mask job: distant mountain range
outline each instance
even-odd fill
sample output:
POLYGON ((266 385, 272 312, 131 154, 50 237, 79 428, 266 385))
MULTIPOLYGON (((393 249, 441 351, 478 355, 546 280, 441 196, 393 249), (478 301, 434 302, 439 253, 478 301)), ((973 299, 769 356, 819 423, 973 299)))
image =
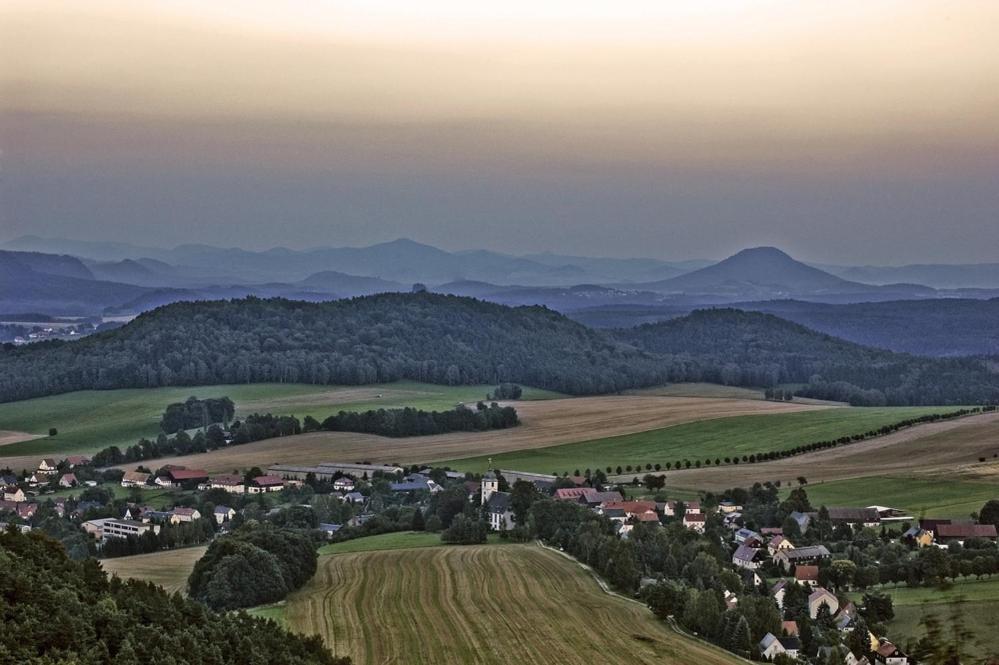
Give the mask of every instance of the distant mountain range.
POLYGON ((912 266, 904 268, 861 268, 829 267, 829 271, 800 262, 775 247, 749 248, 717 263, 698 261, 671 263, 650 259, 592 258, 548 253, 514 256, 488 251, 449 252, 406 239, 359 248, 321 248, 305 251, 277 248, 260 252, 193 244, 165 250, 114 243, 69 241, 24 237, 7 244, 13 251, 0 251, 0 315, 31 311, 56 316, 133 315, 175 302, 258 297, 276 297, 315 302, 387 292, 408 292, 418 282, 433 292, 478 298, 505 305, 544 305, 595 327, 625 327, 681 316, 699 308, 731 305, 774 313, 846 339, 893 350, 939 356, 997 352, 988 327, 994 323, 993 309, 971 299, 999 298, 999 289, 979 288, 989 282, 994 266, 912 266), (873 283, 847 278, 852 274, 874 277, 934 275, 952 285, 940 289, 909 282, 873 283), (893 312, 893 324, 877 327, 874 308, 830 306, 886 302, 876 310, 893 312), (949 327, 933 312, 950 311, 960 323, 949 327), (975 288, 956 288, 962 283, 977 284, 975 288), (908 308, 895 301, 913 301, 908 308), (955 297, 967 304, 953 305, 955 297))

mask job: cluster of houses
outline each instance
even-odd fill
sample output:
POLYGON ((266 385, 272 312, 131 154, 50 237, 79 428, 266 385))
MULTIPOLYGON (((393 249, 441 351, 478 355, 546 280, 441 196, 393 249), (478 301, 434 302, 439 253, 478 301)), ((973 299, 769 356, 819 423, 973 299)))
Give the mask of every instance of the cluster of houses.
MULTIPOLYGON (((204 517, 197 508, 187 507, 177 507, 167 510, 158 510, 148 506, 129 505, 121 518, 105 518, 86 521, 81 525, 83 530, 100 542, 110 538, 138 537, 148 532, 159 533, 162 525, 167 524, 176 525, 193 522, 204 517)), ((214 509, 212 517, 219 526, 224 526, 236 517, 236 512, 233 508, 219 504, 214 509)))
MULTIPOLYGON (((58 487, 65 489, 98 485, 95 481, 80 481, 72 470, 79 467, 91 465, 91 459, 83 455, 73 455, 57 461, 53 458, 45 458, 40 461, 38 467, 25 479, 20 479, 14 475, 6 474, 0 476, 0 514, 15 515, 26 522, 31 519, 37 511, 39 504, 34 498, 38 493, 39 488, 49 485, 55 480, 58 487)), ((55 502, 57 513, 63 515, 65 501, 57 498, 55 502)))

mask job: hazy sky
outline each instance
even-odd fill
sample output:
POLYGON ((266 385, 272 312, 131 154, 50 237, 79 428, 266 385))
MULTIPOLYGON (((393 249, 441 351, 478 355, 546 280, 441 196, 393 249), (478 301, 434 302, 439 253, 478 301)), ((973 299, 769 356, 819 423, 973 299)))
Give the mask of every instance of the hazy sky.
POLYGON ((250 247, 366 244, 405 236, 449 249, 484 248, 521 253, 543 250, 613 256, 720 257, 747 245, 776 244, 807 260, 864 263, 999 261, 999 1, 825 0, 504 0, 498 3, 457 0, 121 0, 0 2, 0 240, 31 234, 170 245, 193 241, 250 247))

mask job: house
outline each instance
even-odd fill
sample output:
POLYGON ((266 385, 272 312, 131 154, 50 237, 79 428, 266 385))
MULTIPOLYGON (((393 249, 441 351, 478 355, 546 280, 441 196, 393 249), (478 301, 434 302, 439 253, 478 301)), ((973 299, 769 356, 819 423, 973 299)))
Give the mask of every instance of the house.
POLYGON ((79 484, 75 474, 68 473, 62 475, 58 483, 60 487, 69 488, 75 487, 79 484))
POLYGON ((236 494, 242 494, 246 492, 246 488, 243 476, 236 474, 220 474, 222 475, 211 476, 208 482, 210 489, 219 489, 236 494))
POLYGON ((145 514, 153 509, 147 506, 139 506, 131 505, 126 508, 123 517, 124 520, 143 521, 145 514))
POLYGON ((100 539, 117 538, 138 537, 150 531, 155 534, 159 534, 160 526, 156 524, 142 522, 114 519, 98 520, 102 522, 100 539))
POLYGON ((839 606, 839 602, 835 595, 823 588, 819 587, 809 595, 808 602, 809 615, 813 620, 817 617, 822 606, 827 605, 830 615, 834 615, 838 612, 839 606))
POLYGON ((934 532, 915 526, 907 530, 902 536, 902 540, 912 544, 917 547, 925 547, 933 544, 934 540, 934 532))
POLYGON ((188 523, 201 518, 201 513, 197 509, 185 507, 176 507, 170 513, 170 523, 173 524, 188 523))
POLYGON ((171 522, 174 514, 170 511, 146 510, 142 515, 142 521, 147 523, 151 522, 160 523, 164 523, 171 522))
POLYGON ((788 517, 796 523, 801 533, 805 533, 808 529, 811 522, 811 518, 808 514, 797 511, 793 511, 788 517))
POLYGON ((253 478, 246 486, 247 493, 254 494, 274 492, 281 491, 284 486, 284 480, 280 477, 272 475, 266 475, 253 478))
POLYGON ((800 640, 796 637, 779 637, 775 636, 771 633, 767 633, 759 644, 759 649, 762 657, 768 660, 772 660, 780 654, 784 654, 793 659, 797 658, 801 650, 801 645, 800 640))
POLYGON ((345 502, 355 504, 363 504, 365 501, 365 497, 361 492, 353 491, 355 492, 350 492, 344 495, 341 499, 345 502))
POLYGON ((771 587, 770 594, 772 598, 773 598, 779 609, 783 610, 784 606, 784 599, 786 594, 788 582, 785 580, 780 580, 771 587))
POLYGON ((797 622, 793 620, 783 620, 781 629, 783 634, 788 636, 795 637, 799 637, 799 628, 797 622))
POLYGON ((123 487, 140 487, 145 486, 148 482, 151 474, 137 471, 126 471, 123 476, 120 484, 123 487))
POLYGON ((782 535, 774 535, 769 541, 767 545, 768 552, 773 558, 779 551, 789 549, 794 549, 794 545, 791 541, 781 534, 782 535))
POLYGON ((0 486, 14 486, 19 482, 17 476, 10 474, 0 474, 0 486))
POLYGON ((706 525, 706 515, 699 513, 686 513, 683 518, 683 526, 698 533, 703 533, 706 525))
POLYGON ((734 502, 730 500, 721 500, 718 507, 721 513, 726 514, 736 512, 742 511, 742 506, 738 505, 734 502))
POLYGON ((0 502, 0 513, 10 513, 15 514, 22 519, 27 520, 31 519, 37 510, 39 504, 24 502, 17 502, 4 500, 0 502))
POLYGON ((433 495, 443 491, 443 487, 434 481, 426 477, 417 475, 409 477, 402 482, 396 483, 390 483, 390 490, 394 492, 399 492, 404 493, 426 491, 433 495))
POLYGON ((908 665, 909 661, 908 656, 901 651, 892 643, 886 640, 882 640, 876 650, 874 651, 875 661, 887 665, 908 665))
POLYGON ((877 511, 882 522, 892 522, 911 521, 912 517, 906 511, 896 508, 884 506, 873 505, 866 507, 877 511))
POLYGON ((752 544, 752 542, 762 543, 762 539, 758 533, 747 528, 739 528, 734 534, 734 541, 739 544, 752 544))
POLYGON ((940 543, 959 542, 972 538, 986 539, 996 541, 997 537, 997 530, 995 525, 989 524, 956 523, 958 524, 941 524, 936 527, 935 536, 936 541, 940 543))
POLYGON ((779 550, 774 557, 774 562, 783 566, 786 571, 790 572, 793 566, 804 564, 816 563, 822 560, 828 559, 831 555, 828 549, 822 545, 816 545, 814 546, 806 546, 790 549, 779 550))
POLYGON ((753 570, 743 569, 740 572, 744 586, 748 587, 757 588, 763 583, 763 580, 758 573, 753 570))
POLYGON ((840 608, 838 613, 835 614, 834 621, 838 630, 843 631, 849 628, 857 617, 858 611, 855 604, 852 602, 848 602, 840 608))
POLYGON ((219 505, 214 508, 213 515, 217 524, 220 525, 232 520, 236 516, 236 511, 230 507, 222 505, 219 505))
POLYGON ((37 470, 37 474, 45 476, 58 472, 58 464, 53 458, 43 458, 39 463, 37 470))
POLYGON ((838 525, 845 524, 851 526, 855 526, 860 525, 866 527, 872 528, 880 526, 881 522, 881 517, 877 509, 870 508, 832 507, 827 509, 830 522, 834 525, 838 525))
POLYGON ((320 523, 317 528, 324 534, 327 539, 331 539, 343 526, 338 524, 324 523, 320 523))
MULTIPOLYGON (((178 487, 182 487, 185 485, 194 485, 208 480, 208 473, 202 470, 181 468, 171 468, 166 471, 166 477, 169 481, 169 486, 178 487)), ((157 478, 157 484, 162 484, 160 478, 157 478)))
POLYGON ((3 500, 16 503, 26 502, 27 496, 21 488, 15 485, 13 486, 4 487, 3 492, 3 500))
POLYGON ((764 557, 760 549, 743 544, 738 547, 733 555, 732 560, 733 564, 738 567, 753 570, 760 568, 764 562, 764 557))
POLYGON ((90 457, 83 455, 71 455, 66 458, 66 464, 70 470, 79 466, 85 466, 89 465, 93 462, 90 457))
POLYGON ((819 573, 819 567, 815 565, 797 565, 794 572, 795 576, 795 582, 804 586, 814 587, 818 585, 819 573))
POLYGON ((598 507, 608 503, 617 503, 625 501, 620 493, 616 491, 603 491, 601 492, 595 492, 584 495, 584 499, 588 506, 593 507, 598 507))
POLYGON ((653 501, 643 501, 637 500, 635 501, 609 501, 601 504, 601 511, 605 512, 608 510, 618 509, 623 510, 628 517, 636 517, 651 512, 656 513, 656 503, 653 501))
POLYGON ((355 481, 351 478, 347 476, 342 476, 333 481, 333 487, 334 491, 350 492, 354 490, 355 486, 355 481))
POLYGON ((568 501, 579 502, 584 501, 587 495, 597 494, 597 490, 591 487, 574 487, 572 488, 563 488, 555 490, 554 499, 561 501, 568 501))

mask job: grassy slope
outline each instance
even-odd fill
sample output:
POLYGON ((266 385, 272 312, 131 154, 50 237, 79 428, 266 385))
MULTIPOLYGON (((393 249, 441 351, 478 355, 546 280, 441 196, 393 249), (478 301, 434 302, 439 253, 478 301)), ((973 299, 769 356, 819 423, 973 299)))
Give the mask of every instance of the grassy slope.
POLYGON ((191 570, 207 549, 207 545, 202 545, 139 555, 101 560, 101 565, 109 574, 113 573, 124 579, 135 578, 162 586, 169 592, 184 592, 191 570))
MULTIPOLYGON (((999 577, 983 580, 961 579, 948 589, 903 587, 882 589, 894 598, 895 618, 888 624, 889 632, 895 642, 905 644, 911 639, 919 639, 925 632, 920 624, 924 616, 934 613, 946 626, 952 610, 951 601, 964 599, 960 606, 963 626, 974 634, 970 647, 972 652, 981 658, 999 653, 999 634, 995 629, 995 618, 999 609, 999 577)), ((855 594, 857 599, 862 594, 855 594)))
POLYGON ((814 505, 861 507, 871 505, 883 505, 904 509, 914 516, 958 518, 968 518, 970 513, 979 511, 987 500, 999 498, 999 487, 992 483, 925 477, 894 477, 875 476, 816 484, 809 484, 806 488, 810 501, 814 505))
MULTIPOLYGON (((548 473, 621 466, 675 462, 682 459, 701 460, 791 448, 801 444, 864 432, 911 417, 950 409, 942 407, 840 408, 796 413, 743 416, 689 423, 646 432, 492 456, 494 467, 508 468, 548 473)), ((481 471, 488 467, 488 457, 474 457, 447 462, 453 467, 464 470, 481 471)))
MULTIPOLYGON (((267 412, 324 418, 340 410, 359 410, 405 406, 437 410, 452 408, 456 402, 483 399, 492 386, 461 386, 457 387, 401 382, 390 384, 345 387, 298 384, 258 384, 79 392, 18 402, 0 404, 0 430, 46 434, 51 426, 59 430, 58 436, 11 444, 0 448, 0 457, 27 455, 51 455, 94 451, 112 444, 131 444, 143 436, 155 437, 159 431, 158 422, 167 404, 183 400, 192 395, 203 397, 230 396, 237 405, 237 417, 254 412, 267 412)), ((526 388, 524 399, 545 399, 559 395, 551 392, 526 388)))
POLYGON ((321 635, 338 655, 347 653, 359 664, 397 662, 441 665, 474 663, 484 665, 517 662, 557 662, 578 660, 580 653, 599 653, 602 664, 636 663, 721 665, 736 662, 734 658, 676 635, 641 605, 602 592, 589 574, 573 562, 533 545, 507 545, 500 547, 465 546, 344 554, 321 559, 319 572, 307 586, 290 596, 283 609, 286 622, 294 630, 321 635))

